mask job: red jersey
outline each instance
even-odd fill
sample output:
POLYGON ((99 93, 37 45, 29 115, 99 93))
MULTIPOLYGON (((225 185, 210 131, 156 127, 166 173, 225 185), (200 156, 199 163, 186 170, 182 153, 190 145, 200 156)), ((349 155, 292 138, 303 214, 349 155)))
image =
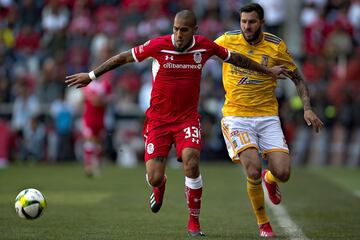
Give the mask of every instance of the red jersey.
POLYGON ((176 51, 174 45, 174 35, 167 35, 152 39, 145 43, 132 49, 132 54, 135 61, 140 62, 149 57, 153 58, 152 70, 153 76, 153 86, 151 94, 150 105, 146 112, 147 118, 162 121, 174 122, 175 121, 184 121, 190 118, 199 118, 198 110, 198 105, 200 90, 200 82, 202 70, 207 60, 214 55, 225 61, 229 59, 230 55, 229 51, 203 36, 198 35, 194 36, 191 46, 183 52, 176 51))
POLYGON ((84 97, 84 104, 83 119, 87 126, 91 127, 102 128, 104 125, 104 117, 106 109, 106 103, 112 90, 110 81, 108 79, 106 74, 102 78, 91 82, 87 87, 83 89, 84 97))

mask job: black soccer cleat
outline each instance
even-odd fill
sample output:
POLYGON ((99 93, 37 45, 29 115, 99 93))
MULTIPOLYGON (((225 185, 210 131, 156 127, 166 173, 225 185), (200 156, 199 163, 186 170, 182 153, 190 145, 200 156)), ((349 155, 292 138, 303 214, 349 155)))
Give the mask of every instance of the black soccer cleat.
POLYGON ((152 192, 150 196, 150 208, 153 213, 157 213, 161 208, 162 204, 162 202, 157 202, 156 199, 154 192, 152 192))
POLYGON ((164 194, 166 185, 166 181, 167 179, 165 175, 164 178, 163 183, 161 187, 154 187, 152 188, 152 192, 150 196, 150 208, 153 213, 158 213, 161 208, 163 201, 164 194))

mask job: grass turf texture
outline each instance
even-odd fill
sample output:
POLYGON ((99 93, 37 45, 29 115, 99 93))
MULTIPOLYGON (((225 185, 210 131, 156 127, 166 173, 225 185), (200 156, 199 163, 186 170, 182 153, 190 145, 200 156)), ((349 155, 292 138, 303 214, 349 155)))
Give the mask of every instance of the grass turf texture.
MULTIPOLYGON (((163 207, 158 214, 152 214, 148 206, 148 198, 150 190, 145 181, 143 167, 132 169, 124 169, 110 166, 104 167, 102 178, 92 179, 86 178, 80 165, 62 165, 14 166, 0 171, 0 239, 127 239, 155 240, 164 239, 188 239, 186 232, 187 212, 183 189, 184 180, 182 169, 167 169, 168 180, 163 207), (14 209, 14 199, 21 190, 30 187, 39 189, 47 198, 48 207, 38 220, 26 220, 18 218, 14 209)), ((360 239, 359 227, 360 219, 360 199, 355 192, 360 192, 360 169, 330 168, 294 168, 292 176, 288 183, 280 185, 283 193, 283 205, 292 219, 309 239, 360 239)), ((207 235, 206 239, 258 239, 256 222, 247 197, 245 180, 242 169, 233 164, 202 164, 202 172, 204 187, 201 217, 202 229, 207 235)), ((273 228, 278 235, 278 239, 295 239, 296 236, 287 236, 283 226, 278 225, 269 208, 268 210, 273 228)))

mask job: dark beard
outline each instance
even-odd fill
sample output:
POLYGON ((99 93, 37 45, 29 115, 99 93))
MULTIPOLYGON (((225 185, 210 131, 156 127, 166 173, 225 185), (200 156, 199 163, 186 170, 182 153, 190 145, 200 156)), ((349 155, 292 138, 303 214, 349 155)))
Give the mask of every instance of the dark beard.
POLYGON ((248 43, 253 44, 259 37, 262 31, 261 27, 259 27, 257 31, 256 31, 251 39, 246 39, 245 37, 245 39, 248 43))
POLYGON ((190 43, 187 43, 184 47, 180 48, 176 46, 176 42, 174 45, 176 51, 181 52, 182 52, 189 47, 191 47, 189 46, 193 43, 192 39, 188 42, 190 43))

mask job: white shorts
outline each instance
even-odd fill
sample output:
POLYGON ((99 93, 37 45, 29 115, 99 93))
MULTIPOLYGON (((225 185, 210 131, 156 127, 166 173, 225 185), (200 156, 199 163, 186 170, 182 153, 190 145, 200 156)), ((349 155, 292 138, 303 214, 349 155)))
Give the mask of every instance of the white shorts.
POLYGON ((234 162, 240 162, 239 153, 250 147, 254 147, 261 153, 264 159, 267 153, 272 152, 282 152, 289 153, 289 151, 283 132, 281 128, 280 121, 278 116, 250 117, 245 117, 227 116, 222 119, 221 123, 223 135, 224 137, 229 155, 234 162))

